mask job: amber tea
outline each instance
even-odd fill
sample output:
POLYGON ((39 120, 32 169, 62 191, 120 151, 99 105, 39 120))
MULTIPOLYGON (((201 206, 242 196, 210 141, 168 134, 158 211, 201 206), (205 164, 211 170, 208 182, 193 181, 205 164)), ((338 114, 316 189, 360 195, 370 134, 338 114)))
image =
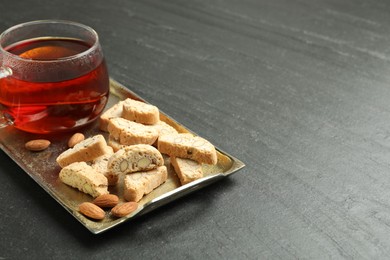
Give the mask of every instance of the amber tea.
MULTIPOLYGON (((105 62, 97 41, 91 41, 71 37, 45 36, 29 39, 24 39, 5 46, 2 43, 3 53, 3 67, 10 68, 11 74, 0 79, 0 103, 3 107, 3 116, 10 119, 15 127, 21 130, 34 133, 49 133, 69 130, 92 122, 101 114, 108 100, 109 88, 109 79, 105 62)), ((62 22, 55 21, 57 27, 62 22)))

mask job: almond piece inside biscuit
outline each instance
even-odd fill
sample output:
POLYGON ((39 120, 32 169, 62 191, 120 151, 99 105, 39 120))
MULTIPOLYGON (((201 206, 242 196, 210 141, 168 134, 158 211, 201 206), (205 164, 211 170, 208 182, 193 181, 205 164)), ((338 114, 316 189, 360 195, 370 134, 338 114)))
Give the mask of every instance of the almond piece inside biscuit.
POLYGON ((122 160, 120 164, 120 170, 123 172, 127 169, 129 165, 127 164, 129 164, 127 160, 125 159, 126 160, 122 160))
POLYGON ((144 157, 146 158, 141 158, 138 162, 138 167, 145 168, 150 165, 151 162, 148 158, 144 157))
POLYGON ((88 184, 84 184, 83 189, 86 193, 90 194, 94 194, 93 193, 92 187, 88 184))

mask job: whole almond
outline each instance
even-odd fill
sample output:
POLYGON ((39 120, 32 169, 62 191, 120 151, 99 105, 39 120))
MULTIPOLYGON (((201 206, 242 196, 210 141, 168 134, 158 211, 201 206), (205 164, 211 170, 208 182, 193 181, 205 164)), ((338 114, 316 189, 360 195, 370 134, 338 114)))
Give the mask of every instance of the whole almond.
POLYGON ((104 194, 95 198, 93 202, 92 203, 100 207, 105 208, 111 208, 115 206, 119 203, 119 197, 114 194, 104 194))
POLYGON ((68 147, 72 148, 78 143, 84 140, 85 138, 85 136, 81 133, 74 133, 76 134, 72 135, 68 142, 68 147))
POLYGON ((103 209, 102 209, 98 206, 92 203, 88 202, 83 202, 83 203, 79 205, 79 212, 84 215, 90 218, 97 220, 101 220, 105 218, 105 213, 103 209))
POLYGON ((49 140, 43 139, 35 139, 37 140, 32 140, 25 143, 25 148, 31 151, 41 151, 47 149, 50 145, 51 144, 49 140))
POLYGON ((111 214, 114 216, 119 217, 123 217, 131 213, 137 209, 138 207, 138 203, 134 202, 128 202, 120 204, 119 204, 115 206, 115 207, 111 209, 111 214))

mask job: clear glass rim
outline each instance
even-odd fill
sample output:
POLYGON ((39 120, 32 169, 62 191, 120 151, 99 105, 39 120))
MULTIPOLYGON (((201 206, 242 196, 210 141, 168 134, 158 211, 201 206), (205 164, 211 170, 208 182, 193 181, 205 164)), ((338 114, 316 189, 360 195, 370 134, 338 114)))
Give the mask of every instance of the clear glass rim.
POLYGON ((0 40, 7 34, 22 27, 40 24, 64 24, 76 26, 90 32, 94 36, 94 41, 90 48, 86 50, 75 55, 70 56, 51 60, 39 60, 29 59, 23 58, 4 49, 4 47, 0 42, 0 52, 6 53, 6 55, 14 59, 19 60, 26 62, 43 63, 51 63, 55 62, 68 61, 80 58, 92 52, 98 48, 100 44, 98 35, 96 31, 92 28, 86 25, 80 23, 67 20, 60 20, 50 19, 48 20, 37 20, 18 24, 11 27, 7 29, 0 34, 0 40))

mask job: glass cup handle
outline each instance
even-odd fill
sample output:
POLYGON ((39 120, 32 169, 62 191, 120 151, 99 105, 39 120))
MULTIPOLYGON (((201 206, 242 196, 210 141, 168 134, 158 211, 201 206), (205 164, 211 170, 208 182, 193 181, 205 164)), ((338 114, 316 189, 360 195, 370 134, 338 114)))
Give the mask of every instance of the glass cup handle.
POLYGON ((3 111, 0 111, 0 129, 14 124, 12 117, 3 111))
MULTIPOLYGON (((13 121, 11 116, 6 113, 5 112, 4 110, 0 110, 0 128, 3 128, 7 126, 13 125, 13 121)), ((10 68, 6 67, 0 67, 0 79, 12 75, 12 71, 10 68)), ((1 89, 1 84, 0 87, 1 89)))

